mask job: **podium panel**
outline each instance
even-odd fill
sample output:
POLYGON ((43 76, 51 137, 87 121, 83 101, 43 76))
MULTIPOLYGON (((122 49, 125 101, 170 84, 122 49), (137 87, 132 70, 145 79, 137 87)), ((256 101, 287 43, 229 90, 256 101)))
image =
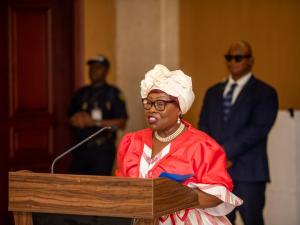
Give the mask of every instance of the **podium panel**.
POLYGON ((148 179, 116 177, 56 174, 50 174, 26 172, 9 172, 9 210, 15 212, 15 220, 20 224, 32 225, 31 212, 76 215, 103 216, 129 218, 136 218, 135 224, 155 224, 157 220, 160 216, 175 212, 186 208, 197 207, 198 203, 198 196, 196 191, 173 181, 164 178, 148 179))

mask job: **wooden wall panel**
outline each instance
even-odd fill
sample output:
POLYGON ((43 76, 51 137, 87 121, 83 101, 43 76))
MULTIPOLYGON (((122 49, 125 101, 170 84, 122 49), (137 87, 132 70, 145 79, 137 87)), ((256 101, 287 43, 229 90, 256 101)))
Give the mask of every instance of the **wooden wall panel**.
POLYGON ((9 85, 10 94, 9 101, 10 110, 9 135, 9 156, 14 169, 23 168, 30 162, 33 168, 43 165, 41 163, 48 164, 52 157, 53 151, 53 126, 54 118, 53 111, 52 92, 53 88, 52 83, 54 76, 52 73, 52 26, 52 15, 51 2, 44 1, 40 4, 17 2, 14 4, 9 5, 9 52, 10 56, 9 85))
POLYGON ((23 156, 29 157, 33 154, 31 153, 37 154, 41 154, 41 153, 49 151, 50 149, 49 147, 50 143, 49 136, 50 138, 49 131, 46 129, 19 129, 15 130, 12 130, 13 136, 13 140, 12 144, 14 145, 10 148, 16 152, 11 152, 11 157, 13 157, 12 154, 19 154, 23 156))
MULTIPOLYGON (((25 169, 40 171, 48 171, 50 163, 54 157, 71 145, 70 140, 70 135, 67 123, 66 113, 75 84, 79 79, 72 76, 79 73, 73 71, 73 60, 78 61, 77 46, 81 39, 73 39, 73 32, 78 29, 73 22, 80 11, 81 2, 77 0, 74 6, 72 0, 61 1, 57 0, 10 0, 5 7, 8 13, 7 17, 2 17, 8 23, 7 42, 9 48, 6 53, 9 57, 8 90, 8 106, 9 112, 7 122, 8 147, 7 151, 10 164, 8 168, 12 170, 25 169)), ((66 163, 59 165, 66 168, 66 163)))
POLYGON ((11 101, 13 107, 11 115, 14 116, 15 113, 50 113, 51 109, 52 109, 50 99, 51 93, 48 93, 52 90, 50 77, 52 77, 50 61, 51 57, 50 47, 51 43, 51 9, 43 7, 39 8, 19 7, 12 7, 11 12, 11 40, 12 60, 11 71, 12 73, 10 86, 13 93, 11 101), (30 85, 24 85, 30 83, 30 85))
MULTIPOLYGON (((71 143, 66 114, 74 87, 79 84, 82 79, 78 77, 79 73, 73 65, 82 58, 82 36, 74 37, 75 31, 81 33, 82 16, 78 16, 82 11, 82 0, 1 0, 0 5, 0 75, 0 98, 1 102, 0 113, 0 200, 0 225, 9 225, 7 206, 7 171, 22 169, 36 171, 48 171, 53 158, 70 147, 71 143)), ((68 161, 67 157, 57 164, 56 171, 66 171, 68 161)))

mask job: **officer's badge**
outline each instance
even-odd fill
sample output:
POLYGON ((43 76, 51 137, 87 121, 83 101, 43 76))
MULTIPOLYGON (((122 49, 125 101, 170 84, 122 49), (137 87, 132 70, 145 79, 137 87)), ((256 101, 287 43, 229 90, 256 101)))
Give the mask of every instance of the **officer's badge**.
POLYGON ((118 95, 119 99, 124 102, 125 102, 125 95, 124 97, 123 93, 120 92, 118 95))
POLYGON ((107 101, 105 104, 106 106, 106 108, 109 112, 111 109, 111 102, 107 101))
POLYGON ((83 111, 86 111, 88 107, 88 103, 85 101, 84 101, 81 108, 82 108, 83 111))

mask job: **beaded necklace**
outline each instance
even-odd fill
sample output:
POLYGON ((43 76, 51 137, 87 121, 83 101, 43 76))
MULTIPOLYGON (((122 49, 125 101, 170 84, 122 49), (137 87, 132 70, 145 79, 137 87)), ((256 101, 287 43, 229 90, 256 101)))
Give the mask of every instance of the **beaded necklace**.
POLYGON ((162 137, 158 135, 157 131, 154 132, 154 135, 156 139, 162 142, 169 142, 174 139, 184 130, 185 126, 183 123, 181 123, 177 130, 173 133, 170 135, 166 137, 162 137))

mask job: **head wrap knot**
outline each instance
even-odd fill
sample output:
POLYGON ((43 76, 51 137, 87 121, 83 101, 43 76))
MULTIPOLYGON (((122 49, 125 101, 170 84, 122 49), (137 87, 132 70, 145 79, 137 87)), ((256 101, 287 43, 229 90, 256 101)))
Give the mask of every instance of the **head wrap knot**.
POLYGON ((152 69, 145 74, 145 79, 141 81, 141 97, 146 99, 151 90, 157 89, 162 91, 169 95, 173 96, 178 98, 180 109, 184 115, 190 108, 193 102, 195 97, 192 88, 192 81, 190 77, 186 75, 180 70, 171 71, 163 65, 158 64, 152 69))

